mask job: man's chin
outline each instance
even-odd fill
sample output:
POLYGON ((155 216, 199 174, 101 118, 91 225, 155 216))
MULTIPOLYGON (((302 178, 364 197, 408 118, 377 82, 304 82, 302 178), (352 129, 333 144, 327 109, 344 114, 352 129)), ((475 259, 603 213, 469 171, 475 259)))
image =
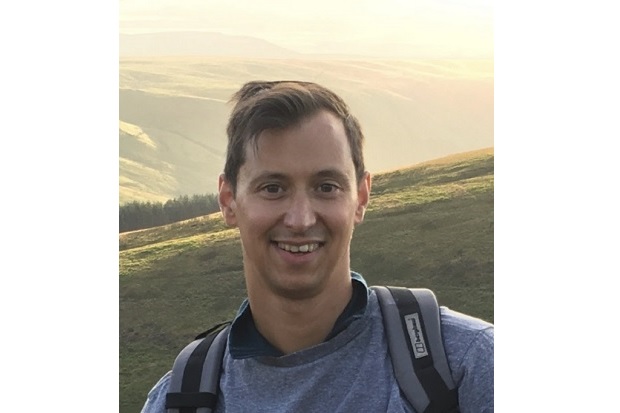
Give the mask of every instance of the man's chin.
POLYGON ((279 282, 273 283, 272 288, 275 294, 281 297, 292 300, 305 300, 313 298, 319 295, 324 289, 322 283, 320 283, 315 275, 301 274, 286 276, 294 279, 285 280, 285 282, 279 282))

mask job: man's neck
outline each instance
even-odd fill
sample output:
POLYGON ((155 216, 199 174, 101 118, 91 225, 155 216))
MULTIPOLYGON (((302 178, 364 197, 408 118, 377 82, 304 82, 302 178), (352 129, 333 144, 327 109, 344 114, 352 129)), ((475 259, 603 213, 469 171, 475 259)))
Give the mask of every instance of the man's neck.
POLYGON ((318 295, 309 298, 299 299, 293 299, 275 295, 253 294, 249 291, 249 297, 253 318, 257 329, 273 346, 285 354, 289 354, 319 344, 324 341, 331 331, 336 321, 352 297, 352 280, 348 278, 318 295))

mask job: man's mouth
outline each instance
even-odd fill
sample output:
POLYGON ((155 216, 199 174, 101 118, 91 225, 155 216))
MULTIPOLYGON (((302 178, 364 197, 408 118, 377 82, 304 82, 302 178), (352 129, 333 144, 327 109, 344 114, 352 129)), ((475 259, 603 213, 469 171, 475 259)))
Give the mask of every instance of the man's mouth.
POLYGON ((288 252, 295 253, 309 253, 314 251, 318 249, 321 243, 311 243, 299 245, 295 245, 289 244, 282 242, 278 242, 277 247, 288 252))

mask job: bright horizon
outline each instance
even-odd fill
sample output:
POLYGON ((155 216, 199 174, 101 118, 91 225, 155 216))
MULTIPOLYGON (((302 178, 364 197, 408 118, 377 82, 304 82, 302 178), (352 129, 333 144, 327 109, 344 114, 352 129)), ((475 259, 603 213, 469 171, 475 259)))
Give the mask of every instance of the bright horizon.
POLYGON ((300 53, 339 53, 377 55, 395 57, 436 56, 462 58, 493 58, 493 10, 491 0, 436 0, 338 1, 316 0, 311 6, 285 3, 281 1, 254 2, 250 0, 227 2, 215 0, 163 0, 156 2, 144 0, 120 0, 119 5, 119 29, 121 34, 133 34, 180 31, 201 31, 259 38, 300 53))

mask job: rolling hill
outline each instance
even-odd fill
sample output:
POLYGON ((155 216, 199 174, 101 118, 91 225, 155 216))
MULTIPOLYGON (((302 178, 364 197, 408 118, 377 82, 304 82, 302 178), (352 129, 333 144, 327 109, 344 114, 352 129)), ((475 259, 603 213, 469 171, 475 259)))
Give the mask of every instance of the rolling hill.
POLYGON ((232 35, 214 32, 201 32, 167 32, 132 34, 120 34, 119 43, 119 55, 132 57, 139 56, 204 56, 208 55, 253 58, 289 58, 299 56, 300 53, 281 47, 269 42, 255 37, 232 35))
MULTIPOLYGON (((494 150, 490 148, 449 156, 374 175, 371 201, 364 223, 356 229, 351 248, 352 269, 362 273, 369 284, 427 287, 435 291, 441 303, 456 310, 493 321, 494 252, 494 150)), ((138 412, 149 389, 171 366, 178 351, 197 334, 214 324, 232 318, 245 295, 245 289, 238 232, 225 226, 218 213, 161 227, 121 234, 119 238, 120 308, 120 413, 138 412)))
POLYGON ((216 191, 217 177, 223 168, 226 143, 225 129, 230 107, 227 103, 232 94, 244 83, 250 80, 298 79, 319 82, 342 95, 360 121, 367 139, 365 152, 367 168, 373 173, 405 166, 451 154, 493 146, 493 60, 350 60, 298 58, 279 59, 220 57, 123 57, 119 64, 119 195, 121 203, 133 201, 161 201, 183 195, 211 193, 216 191))

